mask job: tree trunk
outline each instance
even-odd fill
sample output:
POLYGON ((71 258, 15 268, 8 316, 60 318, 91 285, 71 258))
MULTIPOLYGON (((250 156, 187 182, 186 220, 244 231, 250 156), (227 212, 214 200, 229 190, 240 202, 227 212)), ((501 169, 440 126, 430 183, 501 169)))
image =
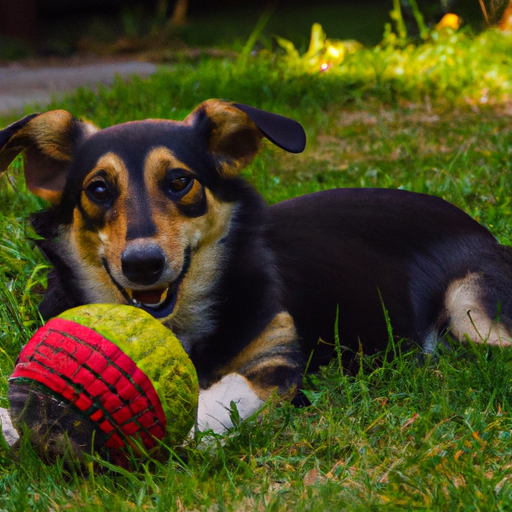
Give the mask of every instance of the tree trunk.
POLYGON ((177 27, 186 25, 187 18, 188 0, 177 0, 174 9, 172 17, 170 22, 172 27, 173 25, 177 27))

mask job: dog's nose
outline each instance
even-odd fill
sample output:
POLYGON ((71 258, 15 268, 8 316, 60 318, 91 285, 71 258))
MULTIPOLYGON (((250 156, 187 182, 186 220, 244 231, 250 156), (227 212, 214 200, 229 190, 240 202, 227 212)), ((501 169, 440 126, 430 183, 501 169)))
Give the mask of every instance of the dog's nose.
POLYGON ((132 244, 123 251, 121 259, 122 269, 123 273, 127 279, 136 284, 145 285, 150 285, 156 282, 162 274, 165 263, 165 255, 159 246, 155 244, 148 245, 146 244, 132 244))

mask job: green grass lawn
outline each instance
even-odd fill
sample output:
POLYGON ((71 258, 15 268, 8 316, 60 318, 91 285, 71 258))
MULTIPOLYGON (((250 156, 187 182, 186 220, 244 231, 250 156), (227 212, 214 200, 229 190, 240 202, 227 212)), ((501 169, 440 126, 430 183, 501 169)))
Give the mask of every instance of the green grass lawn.
MULTIPOLYGON (((97 460, 82 469, 60 461, 47 467, 24 444, 15 457, 0 445, 0 510, 162 511, 229 510, 235 511, 412 510, 512 510, 512 352, 482 347, 445 350, 436 358, 426 358, 417 352, 401 353, 399 346, 391 346, 398 356, 381 367, 371 358, 356 358, 351 376, 334 363, 305 383, 312 406, 303 410, 278 402, 269 404, 262 418, 240 425, 232 435, 203 450, 193 445, 178 448, 167 462, 137 461, 130 472, 97 460)), ((465 34, 455 41, 414 47, 395 45, 362 50, 331 73, 306 72, 274 56, 261 56, 245 62, 213 61, 164 69, 154 77, 93 92, 84 89, 53 105, 103 125, 147 117, 182 118, 198 103, 212 96, 232 99, 294 117, 303 123, 310 139, 305 153, 294 157, 268 145, 244 174, 271 203, 308 192, 335 187, 396 187, 443 196, 489 227, 504 244, 512 244, 511 202, 512 120, 509 38, 490 32, 485 41, 465 34), (391 74, 392 63, 401 61, 405 74, 391 74), (442 55, 453 55, 453 64, 443 64, 442 55)), ((36 310, 45 282, 46 265, 31 241, 27 215, 43 206, 26 192, 17 164, 0 182, 0 406, 6 406, 7 380, 20 349, 40 323, 36 310)))

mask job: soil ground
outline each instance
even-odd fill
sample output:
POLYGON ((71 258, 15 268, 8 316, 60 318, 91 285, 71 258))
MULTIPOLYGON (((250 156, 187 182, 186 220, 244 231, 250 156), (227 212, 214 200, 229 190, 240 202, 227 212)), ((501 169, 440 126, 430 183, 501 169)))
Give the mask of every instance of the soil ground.
POLYGON ((132 60, 65 59, 57 61, 47 60, 29 61, 21 63, 0 64, 0 116, 18 112, 23 113, 27 106, 35 108, 44 108, 52 99, 81 86, 89 86, 93 87, 100 83, 107 85, 113 82, 116 75, 127 78, 136 74, 140 76, 148 76, 156 71, 156 64, 132 60))

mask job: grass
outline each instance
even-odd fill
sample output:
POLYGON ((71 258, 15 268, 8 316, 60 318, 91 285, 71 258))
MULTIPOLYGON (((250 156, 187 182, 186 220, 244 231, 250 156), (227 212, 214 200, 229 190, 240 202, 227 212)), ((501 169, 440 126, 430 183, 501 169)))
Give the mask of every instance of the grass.
MULTIPOLYGON (((312 407, 297 410, 287 403, 271 402, 260 419, 240 425, 232 435, 207 448, 183 447, 166 462, 140 461, 127 471, 97 460, 97 471, 60 462, 46 467, 25 444, 15 457, 0 445, 0 510, 166 511, 201 510, 355 510, 512 510, 512 392, 510 387, 512 352, 482 347, 446 350, 437 358, 427 358, 416 352, 401 353, 400 346, 392 346, 398 357, 380 367, 374 358, 356 357, 354 374, 346 374, 335 361, 305 383, 312 407)), ((307 152, 296 157, 269 146, 244 173, 271 203, 303 193, 334 187, 359 186, 401 188, 443 196, 489 227, 507 246, 512 243, 510 188, 512 160, 509 60, 510 39, 492 30, 478 37, 465 32, 450 35, 455 41, 430 41, 417 45, 393 43, 365 49, 324 75, 271 53, 241 63, 236 61, 206 61, 193 65, 181 64, 150 79, 120 83, 96 93, 83 89, 52 105, 105 125, 147 117, 183 118, 198 102, 210 97, 224 97, 295 117, 305 125, 309 138, 307 152), (400 60, 407 71, 400 80, 384 74, 390 62, 400 60), (420 69, 430 53, 437 80, 421 79, 420 69), (438 57, 451 48, 459 54, 451 72, 438 57)), ((46 264, 31 242, 27 215, 43 206, 25 190, 19 163, 0 183, 0 294, 0 406, 6 406, 7 380, 20 349, 40 322, 36 309, 45 281, 46 264)))

